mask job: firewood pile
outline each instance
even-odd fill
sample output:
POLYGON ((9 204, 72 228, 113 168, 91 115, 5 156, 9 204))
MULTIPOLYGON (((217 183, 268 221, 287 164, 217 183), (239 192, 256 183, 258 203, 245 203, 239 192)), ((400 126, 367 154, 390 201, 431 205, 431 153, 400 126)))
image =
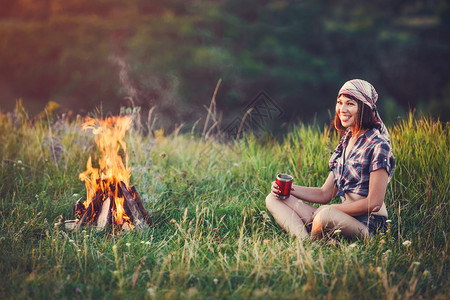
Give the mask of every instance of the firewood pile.
POLYGON ((126 184, 122 181, 115 187, 110 185, 110 191, 106 195, 100 188, 96 193, 94 197, 87 208, 82 202, 77 201, 74 206, 74 212, 77 217, 77 220, 70 220, 65 222, 66 229, 75 230, 85 226, 93 226, 99 231, 114 227, 115 229, 120 230, 142 229, 147 228, 153 224, 152 219, 145 209, 141 197, 134 186, 127 188, 126 184), (118 212, 121 208, 121 203, 123 203, 124 214, 121 219, 117 218, 118 212), (117 187, 117 198, 113 196, 116 189, 117 187), (118 199, 120 201, 114 201, 118 199))

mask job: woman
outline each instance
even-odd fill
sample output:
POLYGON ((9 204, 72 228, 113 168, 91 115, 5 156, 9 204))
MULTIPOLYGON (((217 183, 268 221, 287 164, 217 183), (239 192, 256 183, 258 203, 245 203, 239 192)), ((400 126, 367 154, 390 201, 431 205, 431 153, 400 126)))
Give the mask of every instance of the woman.
POLYGON ((378 95, 373 86, 364 80, 356 79, 346 82, 338 93, 334 123, 337 130, 344 134, 329 161, 329 175, 322 187, 307 187, 292 185, 291 196, 285 200, 280 200, 278 195, 280 191, 275 181, 272 184, 271 192, 266 198, 266 206, 280 226, 284 228, 289 234, 302 238, 319 239, 334 232, 339 229, 342 235, 346 237, 364 237, 386 229, 387 210, 384 201, 387 185, 395 169, 395 162, 387 130, 380 118, 375 105, 378 95), (327 205, 336 195, 341 197, 343 203, 327 205), (321 204, 319 209, 305 202, 321 204))

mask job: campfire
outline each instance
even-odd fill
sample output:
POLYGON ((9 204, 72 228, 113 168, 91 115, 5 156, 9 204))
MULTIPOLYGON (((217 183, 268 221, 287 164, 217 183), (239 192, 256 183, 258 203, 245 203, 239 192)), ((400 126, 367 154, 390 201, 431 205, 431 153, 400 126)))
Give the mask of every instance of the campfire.
POLYGON ((128 165, 128 156, 126 150, 126 144, 123 139, 127 131, 131 126, 131 119, 127 117, 120 117, 116 116, 103 119, 88 118, 83 125, 83 130, 92 130, 99 152, 98 167, 94 167, 90 156, 87 162, 87 169, 79 175, 80 180, 85 182, 87 198, 84 202, 77 201, 73 208, 77 219, 65 222, 66 228, 75 230, 87 225, 95 226, 99 231, 109 227, 119 230, 143 229, 152 225, 152 220, 145 209, 140 196, 135 187, 129 185, 131 169, 128 165))

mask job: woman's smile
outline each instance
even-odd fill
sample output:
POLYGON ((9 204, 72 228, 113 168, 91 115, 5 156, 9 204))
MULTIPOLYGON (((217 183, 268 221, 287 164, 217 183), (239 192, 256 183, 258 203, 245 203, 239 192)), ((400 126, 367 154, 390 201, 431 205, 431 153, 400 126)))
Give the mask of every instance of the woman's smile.
POLYGON ((339 117, 341 118, 341 122, 345 123, 349 121, 351 117, 352 116, 348 116, 342 115, 339 117))
POLYGON ((349 127, 354 123, 353 120, 352 116, 348 116, 342 115, 340 117, 342 125, 347 128, 348 127, 349 127))
POLYGON ((347 97, 346 95, 341 95, 337 100, 336 107, 336 111, 341 121, 342 125, 342 126, 347 128, 349 127, 351 128, 356 126, 356 117, 358 113, 358 105, 357 101, 347 97))

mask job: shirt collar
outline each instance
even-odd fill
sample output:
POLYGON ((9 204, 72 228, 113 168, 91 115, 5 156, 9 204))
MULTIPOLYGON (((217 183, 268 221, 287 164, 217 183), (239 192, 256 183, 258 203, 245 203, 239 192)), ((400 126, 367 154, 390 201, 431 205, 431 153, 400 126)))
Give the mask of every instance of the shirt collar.
MULTIPOLYGON (((373 128, 368 130, 362 135, 364 135, 366 139, 370 139, 370 140, 377 136, 377 129, 375 128, 373 128)), ((349 129, 350 128, 346 129, 344 136, 344 141, 347 143, 350 138, 352 134, 351 130, 349 129)))

